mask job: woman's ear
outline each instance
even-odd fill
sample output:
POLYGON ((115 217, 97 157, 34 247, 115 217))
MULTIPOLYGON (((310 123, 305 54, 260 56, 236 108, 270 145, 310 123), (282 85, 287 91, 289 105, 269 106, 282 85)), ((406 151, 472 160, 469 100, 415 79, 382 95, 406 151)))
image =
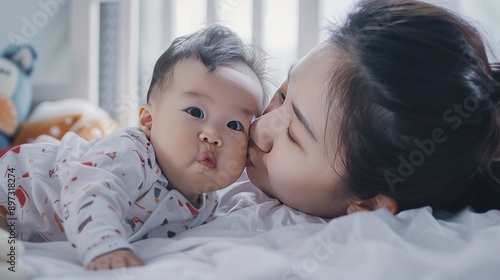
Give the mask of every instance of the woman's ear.
POLYGON ((347 209, 347 213, 350 214, 355 212, 366 211, 372 211, 380 208, 384 208, 388 209, 391 213, 396 214, 398 207, 397 203, 393 197, 381 194, 380 194, 372 198, 364 200, 353 200, 350 204, 347 209))
POLYGON ((147 103, 142 105, 141 106, 139 110, 139 125, 141 130, 148 138, 149 139, 151 134, 151 130, 153 119, 151 111, 152 111, 152 107, 151 104, 147 103))

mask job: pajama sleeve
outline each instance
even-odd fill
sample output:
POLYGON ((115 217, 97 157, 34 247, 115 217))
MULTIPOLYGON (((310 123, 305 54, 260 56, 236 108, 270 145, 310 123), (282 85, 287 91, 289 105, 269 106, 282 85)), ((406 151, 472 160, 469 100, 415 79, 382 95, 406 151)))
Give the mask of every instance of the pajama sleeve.
POLYGON ((141 188, 146 181, 148 156, 149 142, 144 138, 144 142, 125 134, 106 137, 95 143, 83 142, 76 138, 68 143, 67 148, 58 155, 57 174, 62 186, 61 199, 64 229, 68 239, 76 249, 78 254, 84 265, 101 255, 120 249, 128 249, 133 250, 127 239, 127 233, 123 221, 126 214, 130 207, 146 188, 141 188), (83 150, 84 154, 77 151, 83 150))

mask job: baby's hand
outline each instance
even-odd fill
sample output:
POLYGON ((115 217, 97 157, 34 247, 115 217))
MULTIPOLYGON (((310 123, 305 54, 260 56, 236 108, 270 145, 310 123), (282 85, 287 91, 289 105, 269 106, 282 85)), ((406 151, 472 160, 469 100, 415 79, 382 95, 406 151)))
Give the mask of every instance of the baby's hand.
POLYGON ((127 249, 121 249, 102 255, 96 258, 89 263, 85 267, 86 270, 91 270, 114 269, 124 267, 140 266, 144 265, 143 261, 134 253, 127 249))

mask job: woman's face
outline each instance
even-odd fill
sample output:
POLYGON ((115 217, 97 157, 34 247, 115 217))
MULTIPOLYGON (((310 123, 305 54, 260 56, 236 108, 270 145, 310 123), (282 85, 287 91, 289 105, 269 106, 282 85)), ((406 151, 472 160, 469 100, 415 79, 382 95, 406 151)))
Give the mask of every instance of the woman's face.
MULTIPOLYGON (((325 127, 327 115, 325 102, 326 92, 329 88, 330 73, 335 61, 335 53, 331 45, 323 42, 293 67, 288 78, 274 96, 261 117, 254 121, 250 129, 250 141, 248 152, 247 174, 252 183, 267 194, 296 209, 309 214, 326 217, 338 216, 346 214, 347 202, 346 195, 341 191, 339 175, 333 170, 330 162, 336 155, 326 153, 334 153, 337 149, 336 137, 325 137, 325 127)), ((331 119, 327 122, 330 127, 327 131, 331 133, 337 131, 338 119, 331 119)), ((342 167, 335 164, 336 172, 342 172, 342 167)))

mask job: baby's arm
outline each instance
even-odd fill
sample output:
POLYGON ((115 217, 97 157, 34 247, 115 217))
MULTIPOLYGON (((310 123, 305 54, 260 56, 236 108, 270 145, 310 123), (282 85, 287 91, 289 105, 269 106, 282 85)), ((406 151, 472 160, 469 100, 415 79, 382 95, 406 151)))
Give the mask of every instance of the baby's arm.
MULTIPOLYGON (((126 228, 123 221, 132 204, 141 194, 140 189, 146 177, 138 154, 145 155, 146 151, 140 151, 141 147, 134 147, 128 142, 134 139, 124 139, 118 136, 118 139, 105 140, 101 143, 97 143, 81 156, 79 160, 74 160, 70 151, 66 154, 62 153, 58 163, 59 169, 57 173, 63 187, 61 195, 61 203, 63 208, 64 230, 69 240, 76 249, 84 265, 91 263, 103 263, 107 261, 119 262, 131 260, 130 265, 138 265, 138 257, 132 253, 133 248, 128 241, 130 229, 126 228), (110 253, 119 251, 122 253, 110 253), (127 254, 122 252, 127 250, 127 254)), ((98 269, 103 266, 99 264, 91 267, 98 269)))
POLYGON ((143 261, 133 252, 127 249, 121 249, 102 255, 96 258, 89 263, 85 267, 86 270, 91 270, 114 269, 124 267, 140 266, 144 265, 143 261))

